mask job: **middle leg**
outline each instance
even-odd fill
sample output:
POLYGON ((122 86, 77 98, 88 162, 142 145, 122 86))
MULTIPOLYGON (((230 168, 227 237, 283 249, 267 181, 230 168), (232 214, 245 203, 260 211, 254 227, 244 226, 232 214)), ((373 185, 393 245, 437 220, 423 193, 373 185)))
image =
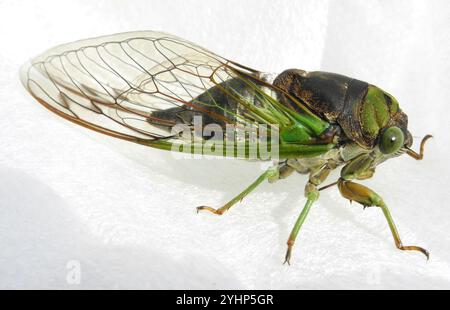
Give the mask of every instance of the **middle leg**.
POLYGON ((286 252, 284 264, 288 263, 290 266, 290 259, 292 254, 292 250, 298 234, 312 206, 314 202, 318 200, 319 196, 319 191, 316 186, 320 185, 327 178, 333 168, 327 164, 316 171, 311 173, 309 179, 308 183, 305 188, 305 194, 307 201, 300 214, 292 230, 287 243, 288 247, 286 252))

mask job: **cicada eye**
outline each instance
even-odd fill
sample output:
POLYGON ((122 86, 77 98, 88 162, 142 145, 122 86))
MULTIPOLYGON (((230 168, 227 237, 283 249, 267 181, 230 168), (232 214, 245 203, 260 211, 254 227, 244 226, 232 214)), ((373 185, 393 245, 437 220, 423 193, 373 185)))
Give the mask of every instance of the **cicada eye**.
POLYGON ((380 149, 381 152, 385 154, 390 154, 394 153, 400 149, 400 147, 402 147, 404 143, 404 135, 401 129, 397 127, 391 127, 384 131, 384 132, 381 137, 379 145, 380 149))

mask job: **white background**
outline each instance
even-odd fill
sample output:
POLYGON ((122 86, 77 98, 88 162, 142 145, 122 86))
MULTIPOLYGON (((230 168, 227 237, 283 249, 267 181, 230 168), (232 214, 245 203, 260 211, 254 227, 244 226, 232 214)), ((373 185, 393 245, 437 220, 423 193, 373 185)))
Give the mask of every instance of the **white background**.
POLYGON ((109 288, 206 289, 242 288, 256 289, 383 288, 450 288, 449 123, 450 73, 450 9, 448 1, 189 1, 87 1, 17 1, 0 1, 0 288, 109 288), (406 156, 388 161, 378 168, 374 178, 365 183, 381 194, 390 207, 405 244, 421 245, 431 251, 429 263, 420 253, 406 253, 396 249, 381 211, 375 208, 365 210, 340 198, 336 188, 325 191, 311 212, 299 236, 290 267, 282 265, 286 239, 304 203, 303 190, 307 178, 297 175, 273 185, 264 184, 223 218, 194 213, 197 205, 219 206, 252 182, 261 172, 260 163, 232 160, 177 160, 170 154, 91 133, 54 116, 34 101, 23 89, 18 78, 19 66, 28 59, 55 45, 93 36, 144 29, 165 31, 195 42, 228 58, 263 71, 277 72, 294 67, 309 70, 327 70, 349 75, 378 85, 396 96, 409 116, 411 130, 418 139, 429 132, 436 136, 427 146, 425 161, 417 162, 406 156), (78 262, 81 269, 80 285, 70 281, 78 262))

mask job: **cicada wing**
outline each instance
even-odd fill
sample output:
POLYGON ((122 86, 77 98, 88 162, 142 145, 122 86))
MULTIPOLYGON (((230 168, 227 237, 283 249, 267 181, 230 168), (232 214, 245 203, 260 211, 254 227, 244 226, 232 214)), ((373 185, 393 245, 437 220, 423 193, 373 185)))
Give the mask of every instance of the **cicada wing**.
MULTIPOLYGON (((84 126, 130 140, 134 137, 142 139, 157 139, 168 135, 155 127, 148 120, 152 112, 170 107, 183 105, 183 100, 192 100, 185 92, 181 92, 182 86, 176 82, 177 76, 173 72, 181 61, 179 57, 175 57, 172 50, 162 46, 164 44, 170 45, 176 43, 178 52, 193 52, 191 45, 178 38, 155 32, 137 32, 90 39, 56 47, 33 60, 22 69, 21 77, 25 86, 36 99, 57 114, 84 126)), ((187 89, 191 83, 184 80, 187 89)), ((206 52, 205 57, 211 58, 206 52)), ((195 80, 193 75, 191 80, 195 80)))
MULTIPOLYGON (((173 134, 171 129, 180 123, 194 129, 194 116, 201 116, 207 124, 216 123, 223 127, 227 124, 257 128, 264 124, 274 124, 280 127, 287 126, 293 122, 296 116, 294 111, 277 101, 276 89, 261 78, 262 73, 227 60, 211 52, 185 40, 163 33, 146 31, 142 32, 126 33, 79 41, 54 48, 33 60, 22 69, 21 78, 23 83, 28 90, 39 102, 52 111, 69 120, 83 126, 112 136, 135 142, 167 149, 181 137, 173 134)), ((312 114, 305 107, 305 114, 312 114)))

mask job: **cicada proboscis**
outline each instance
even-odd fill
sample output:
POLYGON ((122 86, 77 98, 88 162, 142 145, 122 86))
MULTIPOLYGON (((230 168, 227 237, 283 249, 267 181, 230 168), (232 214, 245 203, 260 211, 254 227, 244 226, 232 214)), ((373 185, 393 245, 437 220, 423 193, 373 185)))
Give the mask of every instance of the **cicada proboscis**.
POLYGON ((397 101, 392 95, 369 83, 337 74, 324 72, 309 72, 295 69, 287 70, 272 79, 266 74, 226 59, 183 39, 164 33, 145 31, 119 34, 75 42, 51 49, 24 66, 21 73, 22 82, 33 97, 51 111, 68 120, 98 132, 129 141, 164 150, 220 156, 274 161, 274 165, 268 169, 251 185, 221 208, 199 207, 197 211, 207 211, 221 216, 265 180, 272 182, 285 178, 294 172, 310 175, 305 188, 306 203, 289 237, 285 262, 289 263, 292 249, 298 233, 312 205, 318 199, 320 190, 336 185, 343 197, 367 207, 375 206, 381 208, 387 220, 398 249, 419 251, 429 257, 428 251, 420 247, 403 245, 387 206, 379 195, 370 189, 353 181, 372 177, 377 165, 388 159, 404 154, 419 160, 423 158, 424 142, 432 136, 423 137, 419 154, 410 149, 413 139, 407 128, 407 115, 401 110, 397 101), (320 187, 332 170, 342 166, 339 180, 329 185, 320 187))

